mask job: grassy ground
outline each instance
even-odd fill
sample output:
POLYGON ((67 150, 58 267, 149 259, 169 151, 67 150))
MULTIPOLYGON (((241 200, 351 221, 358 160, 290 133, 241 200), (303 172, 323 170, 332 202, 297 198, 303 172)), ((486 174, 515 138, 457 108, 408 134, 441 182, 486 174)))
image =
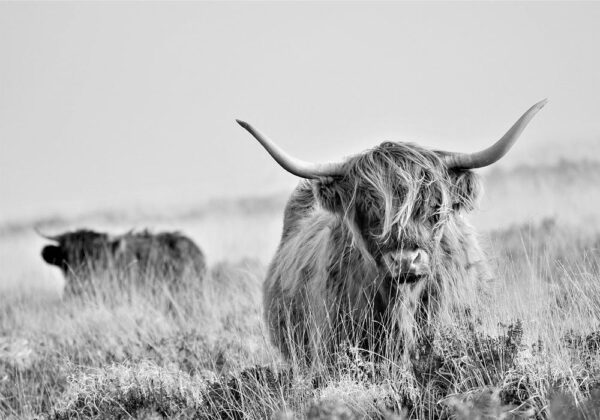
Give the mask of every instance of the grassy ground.
MULTIPOLYGON (((0 297, 0 418, 209 418, 343 419, 366 418, 482 418, 600 418, 600 229, 575 227, 560 217, 488 230, 482 235, 496 276, 473 301, 471 319, 446 319, 423 345, 417 359, 374 363, 351 347, 340 352, 335 368, 313 371, 284 363, 268 342, 262 320, 261 287, 265 270, 265 258, 243 259, 244 251, 213 264, 204 285, 172 295, 127 287, 116 273, 110 273, 82 298, 62 299, 49 293, 34 293, 17 288, 5 291, 0 297)), ((248 230, 258 238, 261 230, 255 225, 248 230)), ((273 244, 261 242, 261 254, 273 244)))

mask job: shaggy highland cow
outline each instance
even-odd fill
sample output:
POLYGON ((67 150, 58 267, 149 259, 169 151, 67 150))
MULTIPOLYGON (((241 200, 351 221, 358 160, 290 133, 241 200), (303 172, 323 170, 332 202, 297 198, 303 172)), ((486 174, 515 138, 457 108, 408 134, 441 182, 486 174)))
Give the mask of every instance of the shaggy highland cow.
POLYGON ((178 233, 165 232, 154 234, 147 231, 136 233, 130 232, 123 235, 114 236, 89 230, 79 230, 45 238, 55 241, 56 245, 44 246, 41 255, 46 262, 61 268, 67 280, 66 293, 78 294, 84 291, 91 279, 100 275, 107 275, 122 279, 132 280, 144 285, 160 285, 166 283, 170 286, 174 287, 186 280, 200 281, 206 269, 204 256, 202 252, 192 240, 178 233))
POLYGON ((533 117, 547 102, 542 101, 529 109, 500 140, 487 149, 471 154, 432 151, 409 143, 384 142, 372 149, 337 163, 314 164, 296 160, 247 123, 238 120, 239 124, 253 135, 284 169, 307 180, 302 181, 292 194, 285 209, 283 232, 279 247, 270 265, 264 287, 264 312, 272 341, 286 357, 309 362, 326 361, 342 344, 354 346, 386 357, 410 354, 423 333, 441 311, 454 310, 466 293, 473 293, 478 283, 488 277, 487 267, 475 237, 463 214, 473 210, 481 190, 478 176, 470 170, 487 166, 504 156, 533 117))

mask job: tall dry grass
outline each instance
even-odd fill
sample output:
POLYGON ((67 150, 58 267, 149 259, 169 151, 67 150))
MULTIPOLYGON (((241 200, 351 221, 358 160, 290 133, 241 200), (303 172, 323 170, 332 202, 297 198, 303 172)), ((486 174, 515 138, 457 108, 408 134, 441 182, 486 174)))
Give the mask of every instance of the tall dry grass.
POLYGON ((261 286, 265 268, 259 261, 224 262, 213 267, 203 286, 193 285, 180 292, 142 290, 111 272, 83 296, 61 300, 23 295, 4 296, 0 311, 0 409, 5 417, 23 418, 44 415, 50 418, 296 418, 482 418, 574 418, 594 418, 600 407, 595 401, 600 385, 600 295, 598 258, 600 234, 569 229, 549 219, 539 224, 517 226, 488 235, 497 276, 472 303, 471 318, 445 319, 422 346, 419 358, 374 360, 350 345, 336 356, 334 365, 315 371, 298 364, 286 365, 269 344, 262 321, 261 286))

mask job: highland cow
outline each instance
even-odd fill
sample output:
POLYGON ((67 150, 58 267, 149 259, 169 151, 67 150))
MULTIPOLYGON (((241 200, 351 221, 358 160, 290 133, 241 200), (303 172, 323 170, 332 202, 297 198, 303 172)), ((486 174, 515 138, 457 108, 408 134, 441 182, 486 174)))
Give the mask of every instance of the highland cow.
POLYGON ((206 269, 204 254, 193 241, 180 233, 164 232, 155 234, 145 231, 114 236, 89 230, 77 230, 46 238, 55 242, 55 245, 48 245, 43 248, 41 255, 46 262, 62 269, 66 279, 66 293, 71 294, 79 294, 87 288, 92 280, 102 275, 107 275, 120 280, 133 281, 145 286, 161 286, 166 283, 169 287, 176 287, 186 280, 201 281, 206 269))
POLYGON ((442 311, 453 311, 465 293, 473 293, 476 285, 489 276, 485 260, 472 230, 463 215, 473 210, 481 191, 479 177, 470 170, 487 166, 504 156, 533 117, 547 102, 542 101, 529 109, 500 140, 490 147, 477 153, 467 154, 429 150, 411 143, 385 142, 369 150, 336 163, 312 164, 295 159, 247 123, 238 120, 285 170, 304 178, 292 194, 285 209, 282 238, 268 271, 264 287, 264 313, 272 341, 288 359, 304 360, 308 362, 325 361, 344 344, 354 346, 386 357, 410 354, 422 335, 442 311))

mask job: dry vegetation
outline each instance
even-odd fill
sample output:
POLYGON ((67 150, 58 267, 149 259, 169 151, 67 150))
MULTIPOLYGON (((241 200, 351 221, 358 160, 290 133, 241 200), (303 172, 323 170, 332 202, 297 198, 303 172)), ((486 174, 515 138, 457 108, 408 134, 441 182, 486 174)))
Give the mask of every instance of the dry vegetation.
POLYGON ((600 419, 600 230, 576 228, 562 216, 497 228, 483 235, 497 278, 483 287, 485 292, 471 297, 471 316, 445 318, 410 361, 392 360, 376 363, 352 346, 339 353, 335 367, 312 370, 284 363, 268 342, 262 320, 261 287, 266 265, 257 259, 229 259, 213 264, 204 286, 175 293, 157 293, 125 286, 116 273, 108 273, 84 297, 61 300, 51 296, 5 291, 0 301, 0 417, 17 418, 211 418, 342 419, 369 418, 393 419, 414 418, 513 418, 600 419))

